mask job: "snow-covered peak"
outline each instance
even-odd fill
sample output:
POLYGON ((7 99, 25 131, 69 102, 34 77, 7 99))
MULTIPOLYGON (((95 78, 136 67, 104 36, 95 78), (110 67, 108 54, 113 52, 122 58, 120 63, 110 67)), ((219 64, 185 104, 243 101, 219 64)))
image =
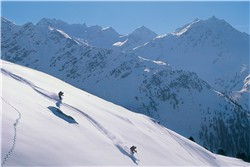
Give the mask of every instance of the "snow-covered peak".
POLYGON ((149 41, 153 39, 157 36, 157 34, 146 27, 144 26, 142 26, 138 28, 131 33, 127 35, 121 36, 119 40, 115 44, 114 42, 113 46, 119 48, 123 50, 132 50, 137 47, 144 44, 149 41))
POLYGON ((229 25, 224 19, 220 19, 214 16, 211 17, 204 21, 210 24, 224 24, 229 25))
POLYGON ((148 28, 144 26, 142 26, 136 29, 130 34, 128 35, 131 36, 144 36, 145 35, 149 37, 150 35, 152 39, 153 38, 157 36, 157 34, 148 28))
POLYGON ((222 33, 224 32, 225 33, 233 33, 237 31, 238 33, 239 31, 235 29, 227 22, 223 19, 218 19, 217 17, 213 16, 209 18, 208 19, 201 22, 201 26, 206 26, 210 28, 215 31, 222 33))
POLYGON ((191 33, 204 33, 211 32, 219 34, 220 33, 222 34, 233 33, 231 32, 235 33, 236 29, 235 29, 228 23, 225 20, 216 18, 217 17, 213 16, 205 20, 196 19, 190 23, 187 24, 180 28, 176 29, 176 31, 171 34, 179 36, 185 34, 186 32, 191 33))

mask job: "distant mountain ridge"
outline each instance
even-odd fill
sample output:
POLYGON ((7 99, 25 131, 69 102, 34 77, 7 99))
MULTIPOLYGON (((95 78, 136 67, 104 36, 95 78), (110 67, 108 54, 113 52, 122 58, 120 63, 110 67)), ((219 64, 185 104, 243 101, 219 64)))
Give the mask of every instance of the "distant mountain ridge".
MULTIPOLYGON (((235 101, 227 95, 220 92, 215 89, 208 83, 199 77, 196 73, 183 70, 175 70, 172 65, 164 61, 148 59, 131 51, 125 52, 118 49, 109 49, 91 46, 87 43, 82 42, 63 31, 57 28, 50 26, 35 25, 28 23, 22 26, 18 26, 2 18, 2 59, 6 60, 37 69, 50 74, 80 88, 134 111, 146 114, 158 120, 165 126, 178 132, 187 137, 191 136, 200 144, 215 152, 222 148, 229 155, 235 156, 239 152, 243 152, 247 155, 250 155, 249 135, 247 135, 250 129, 249 109, 235 101), (236 131, 233 127, 237 127, 236 131)), ((158 36, 153 41, 163 38, 164 37, 158 36)), ((151 41, 140 47, 138 49, 148 45, 151 41)))
POLYGON ((43 26, 47 27, 49 26, 58 29, 62 30, 74 38, 86 43, 92 46, 105 47, 110 47, 117 39, 120 35, 112 28, 110 27, 106 28, 102 28, 102 27, 97 25, 88 27, 85 23, 83 24, 69 24, 63 21, 55 19, 46 19, 44 18, 39 21, 36 25, 37 26, 43 26))
POLYGON ((163 36, 159 36, 145 44, 135 49, 134 52, 144 57, 156 60, 167 61, 171 64, 174 69, 182 69, 195 72, 202 78, 221 91, 225 92, 229 92, 233 90, 239 90, 243 85, 243 80, 249 73, 249 34, 239 32, 226 22, 215 17, 212 17, 206 20, 200 20, 196 19, 192 22, 178 29, 174 32, 163 36))
POLYGON ((119 47, 119 49, 126 50, 130 50, 149 41, 157 36, 158 35, 144 26, 137 28, 136 30, 131 33, 127 35, 122 35, 117 33, 112 27, 108 27, 104 28, 100 26, 97 25, 88 27, 86 23, 82 24, 69 24, 61 20, 53 19, 43 18, 35 25, 38 26, 52 27, 63 31, 74 38, 89 45, 104 48, 114 48, 119 47), (122 43, 123 45, 120 44, 122 43))

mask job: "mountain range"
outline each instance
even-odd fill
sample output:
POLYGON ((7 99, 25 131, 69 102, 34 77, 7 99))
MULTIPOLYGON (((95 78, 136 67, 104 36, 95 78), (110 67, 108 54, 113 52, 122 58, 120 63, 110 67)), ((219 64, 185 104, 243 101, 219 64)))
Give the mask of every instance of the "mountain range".
MULTIPOLYGON (((128 35, 120 35, 111 28, 104 28, 97 26, 88 27, 84 24, 75 24, 71 25, 59 20, 51 19, 43 19, 35 25, 31 23, 19 26, 2 17, 1 33, 2 59, 39 70, 54 76, 81 89, 89 92, 114 103, 136 112, 145 114, 155 119, 161 124, 185 136, 194 138, 196 142, 214 152, 222 149, 227 155, 234 156, 240 153, 250 156, 249 132, 250 128, 249 103, 249 68, 248 59, 249 35, 236 30, 223 20, 213 17, 206 20, 196 20, 178 29, 173 33, 159 36, 150 30, 143 26, 128 35)), ((70 95, 70 92, 65 92, 65 96, 70 95)))
POLYGON ((215 17, 212 17, 206 20, 199 20, 197 19, 190 23, 178 29, 172 33, 160 36, 152 40, 145 44, 134 49, 135 53, 147 58, 155 60, 167 61, 176 69, 181 69, 191 71, 197 73, 200 77, 208 82, 217 89, 225 93, 242 89, 243 81, 249 73, 249 34, 239 32, 226 22, 215 17))

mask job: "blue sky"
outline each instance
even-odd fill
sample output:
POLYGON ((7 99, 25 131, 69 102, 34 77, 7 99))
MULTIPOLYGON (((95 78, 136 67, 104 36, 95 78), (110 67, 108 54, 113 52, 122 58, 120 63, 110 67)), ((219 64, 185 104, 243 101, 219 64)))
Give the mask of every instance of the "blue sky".
POLYGON ((88 1, 77 1, 73 2, 67 1, 55 2, 44 1, 40 2, 30 1, 23 2, 5 1, 1 3, 1 15, 14 22, 19 25, 21 25, 27 22, 31 22, 35 24, 42 18, 53 18, 60 19, 69 23, 86 23, 87 26, 98 25, 105 27, 112 26, 119 34, 125 34, 130 33, 135 29, 143 25, 149 28, 158 34, 162 34, 169 33, 197 18, 200 19, 207 19, 212 16, 215 16, 220 19, 223 19, 237 29, 241 31, 249 33, 249 2, 247 1, 240 2, 232 1, 227 2, 223 1, 218 2, 210 1, 205 2, 203 1, 181 1, 177 2, 171 1, 160 1, 156 2, 152 1, 137 2, 125 1, 122 2, 114 1, 105 2, 99 1, 92 2, 88 1))

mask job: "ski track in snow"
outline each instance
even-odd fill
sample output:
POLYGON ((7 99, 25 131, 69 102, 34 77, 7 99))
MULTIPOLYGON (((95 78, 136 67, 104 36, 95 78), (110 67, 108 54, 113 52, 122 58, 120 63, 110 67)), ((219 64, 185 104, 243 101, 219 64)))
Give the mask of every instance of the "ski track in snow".
POLYGON ((2 164, 1 162, 1 167, 3 167, 13 152, 15 148, 17 137, 17 126, 19 122, 19 121, 21 118, 21 113, 12 105, 8 102, 2 97, 1 97, 3 101, 14 109, 18 114, 18 118, 16 119, 14 125, 13 123, 14 129, 14 135, 12 143, 12 147, 11 148, 8 152, 3 159, 2 164))
MULTIPOLYGON (((82 111, 68 104, 64 103, 61 104, 76 111, 82 115, 92 124, 104 135, 109 139, 110 139, 120 152, 130 158, 134 163, 138 165, 137 159, 131 154, 129 147, 126 146, 122 140, 118 139, 118 137, 113 134, 113 133, 109 131, 103 126, 99 123, 93 118, 89 115, 82 111)), ((42 89, 31 82, 23 78, 4 69, 0 69, 2 73, 11 77, 16 80, 28 85, 35 91, 45 97, 51 100, 58 101, 57 97, 53 97, 46 92, 46 91, 42 89)), ((11 149, 10 153, 11 152, 14 150, 15 142, 16 139, 14 139, 13 146, 13 150, 11 149)), ((15 128, 17 124, 14 124, 14 126, 15 128)), ((15 136, 16 134, 16 127, 15 129, 15 136)), ((19 111, 15 109, 18 113, 19 113, 19 111)), ((5 156, 8 158, 8 155, 5 156)), ((18 124, 18 121, 20 118, 17 121, 18 124)))
POLYGON ((130 149, 126 146, 122 140, 118 139, 118 137, 116 136, 99 123, 93 118, 89 115, 82 111, 68 104, 64 103, 63 104, 63 105, 76 111, 82 115, 92 124, 104 135, 109 139, 112 141, 112 142, 117 148, 121 153, 132 159, 134 163, 138 165, 137 159, 130 153, 130 149))
POLYGON ((49 95, 49 93, 39 87, 38 87, 34 84, 26 79, 23 78, 4 69, 1 69, 1 72, 6 75, 9 76, 18 81, 28 85, 34 90, 38 93, 46 97, 47 98, 57 101, 58 100, 57 97, 51 97, 51 95, 49 95))

